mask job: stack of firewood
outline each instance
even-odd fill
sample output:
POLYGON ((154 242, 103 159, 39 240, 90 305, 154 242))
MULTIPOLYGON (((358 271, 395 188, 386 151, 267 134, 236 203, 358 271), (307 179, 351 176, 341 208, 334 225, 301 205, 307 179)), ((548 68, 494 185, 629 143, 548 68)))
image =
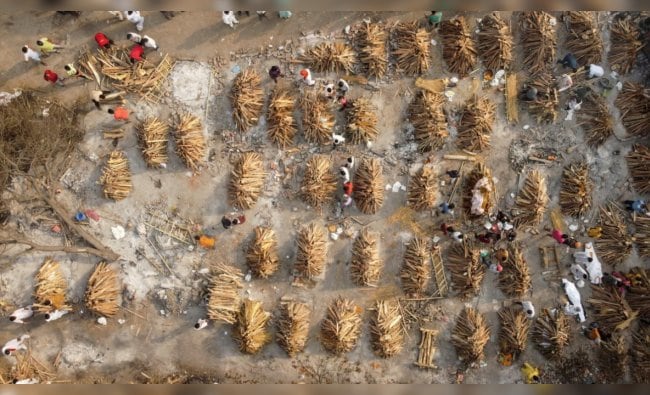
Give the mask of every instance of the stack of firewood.
POLYGON ((388 60, 386 42, 386 34, 384 30, 380 25, 364 22, 357 34, 357 41, 359 56, 359 60, 364 70, 369 76, 377 78, 382 78, 386 73, 388 66, 388 60))
POLYGON ((231 173, 231 177, 229 185, 229 200, 235 206, 244 209, 248 209, 254 206, 263 191, 266 174, 262 157, 259 153, 253 152, 247 152, 240 155, 236 160, 231 173))
POLYGON ((199 118, 187 113, 178 116, 173 126, 175 138, 176 152, 190 170, 196 171, 205 163, 206 147, 203 132, 203 126, 199 118))
POLYGON ((295 136, 297 129, 293 114, 295 103, 295 98, 291 95, 290 90, 283 85, 280 85, 273 90, 270 98, 268 110, 268 136, 270 140, 281 148, 285 148, 293 145, 295 136))
POLYGON ((633 285, 625 296, 632 310, 639 312, 639 318, 646 321, 650 320, 650 269, 645 269, 638 267, 634 267, 628 275, 628 277, 633 278, 633 285))
POLYGON ((254 354, 260 351, 262 347, 271 341, 271 336, 267 328, 268 322, 271 314, 263 310, 262 303, 260 302, 247 299, 243 303, 239 312, 237 322, 233 332, 233 336, 241 351, 248 354, 254 354))
POLYGON ((441 37, 443 48, 442 55, 450 72, 463 77, 467 76, 475 67, 477 62, 477 53, 468 24, 463 16, 457 16, 449 20, 442 21, 440 26, 439 33, 441 37))
POLYGON ((309 91, 302 96, 300 102, 300 106, 302 114, 302 127, 306 140, 310 143, 314 143, 323 144, 331 142, 331 135, 335 122, 335 118, 332 112, 328 101, 316 92, 309 91))
POLYGON ((508 23, 501 18, 497 12, 493 12, 481 20, 478 36, 478 52, 485 67, 489 70, 495 71, 501 69, 509 69, 513 59, 513 38, 508 23))
POLYGON ((438 334, 437 330, 429 328, 420 327, 421 337, 421 341, 418 347, 418 357, 417 361, 415 365, 421 368, 430 369, 438 369, 434 362, 434 358, 436 351, 436 339, 438 334))
POLYGON ((650 377, 650 325, 639 325, 632 335, 632 344, 630 348, 631 359, 632 361, 630 369, 630 372, 634 381, 638 383, 647 383, 648 377, 650 377))
POLYGON ((131 173, 129 167, 128 159, 123 151, 112 151, 105 167, 99 181, 103 186, 103 190, 105 197, 117 201, 124 199, 129 195, 133 187, 131 179, 131 173))
POLYGON ((521 13, 521 34, 524 57, 524 68, 530 73, 534 74, 548 69, 554 61, 556 56, 556 36, 555 29, 551 22, 554 18, 549 14, 543 11, 531 11, 521 13))
POLYGON ((449 249, 446 268, 451 272, 451 281, 452 287, 457 291, 460 298, 465 300, 477 295, 480 291, 481 286, 486 270, 486 266, 481 261, 479 251, 472 248, 470 243, 466 242, 462 244, 456 243, 449 249))
POLYGON ((625 376, 625 371, 628 364, 628 351, 624 337, 618 334, 614 334, 610 340, 601 343, 597 353, 597 360, 599 364, 599 371, 604 378, 607 384, 620 384, 624 382, 625 376), (616 369, 612 369, 612 367, 617 367, 616 369))
POLYGON ((301 278, 312 279, 324 273, 327 250, 327 237, 322 227, 313 223, 302 228, 299 232, 297 238, 297 242, 298 250, 296 255, 295 270, 301 278))
POLYGON ((208 308, 208 319, 234 324, 237 320, 237 316, 240 310, 241 299, 239 293, 241 288, 243 288, 243 275, 240 270, 232 266, 221 263, 217 263, 211 269, 211 285, 209 291, 208 308))
POLYGON ((635 237, 636 237, 635 243, 637 244, 639 255, 641 257, 650 257, 650 217, 644 216, 638 216, 635 221, 636 229, 635 237))
POLYGON ((408 192, 408 196, 407 203, 415 210, 421 211, 433 209, 436 205, 437 199, 437 190, 436 185, 437 181, 433 169, 427 166, 423 166, 409 181, 408 192))
POLYGON ((353 283, 359 286, 366 286, 377 287, 383 266, 383 263, 379 257, 378 236, 375 232, 370 232, 367 228, 363 228, 359 233, 354 242, 352 248, 352 255, 350 265, 350 275, 353 283))
POLYGON ((528 341, 528 336, 532 320, 527 317, 523 310, 512 307, 505 307, 498 311, 500 329, 498 338, 500 354, 504 357, 509 355, 513 361, 523 353, 526 348, 528 341))
POLYGON ((567 50, 574 54, 580 64, 597 64, 602 61, 603 43, 594 13, 587 11, 568 11, 563 15, 567 23, 568 34, 566 44, 567 50))
POLYGON ((421 153, 441 149, 449 135, 447 128, 446 119, 443 107, 445 100, 442 94, 435 93, 425 90, 419 90, 410 104, 408 110, 409 120, 414 128, 415 139, 418 144, 418 149, 421 153))
POLYGON ((570 332, 569 318, 563 313, 562 308, 558 306, 553 313, 547 309, 543 309, 533 328, 532 339, 539 351, 546 357, 550 359, 556 359, 560 357, 565 347, 569 344, 570 332))
POLYGON ((639 313, 633 310, 628 303, 615 287, 608 286, 604 287, 598 286, 592 286, 592 296, 587 300, 593 309, 593 318, 605 332, 610 333, 627 329, 637 317, 639 313))
POLYGON ((430 62, 430 48, 429 35, 425 29, 419 27, 417 20, 412 22, 402 22, 397 24, 392 31, 394 45, 393 54, 396 57, 397 69, 411 75, 422 74, 428 70, 430 62))
POLYGON ((35 283, 34 298, 35 302, 33 306, 34 310, 42 312, 50 312, 56 310, 69 310, 71 306, 67 306, 66 299, 67 283, 61 271, 59 262, 55 261, 50 258, 46 258, 35 277, 35 283))
POLYGON ((561 182, 559 203, 563 213, 575 217, 581 217, 585 215, 591 207, 592 199, 593 184, 589 175, 588 166, 583 162, 568 165, 564 168, 561 182))
POLYGON ((467 176, 464 181, 463 192, 463 207, 470 218, 477 218, 491 213, 496 204, 496 188, 491 170, 482 163, 478 163, 472 171, 467 176))
POLYGON ((346 129, 352 143, 356 144, 372 142, 377 138, 378 132, 377 126, 378 122, 378 118, 376 113, 377 109, 370 101, 368 98, 363 97, 354 100, 346 113, 347 124, 346 129))
POLYGON ((258 73, 252 68, 248 68, 237 75, 234 81, 230 94, 230 99, 233 109, 233 115, 235 123, 240 131, 244 132, 257 123, 261 114, 263 105, 263 91, 261 85, 261 79, 258 73))
POLYGON ((308 49, 303 57, 302 61, 310 65, 316 72, 321 72, 352 73, 356 62, 356 57, 354 51, 347 44, 340 42, 325 42, 308 49))
POLYGON ((628 134, 639 137, 647 137, 650 133, 650 90, 641 85, 626 81, 623 85, 623 89, 618 95, 614 103, 620 111, 622 122, 628 134))
POLYGON ((594 148, 600 146, 610 137, 614 134, 614 125, 612 116, 611 116, 606 102, 602 96, 595 94, 592 90, 585 98, 581 111, 578 112, 578 124, 582 127, 586 134, 586 140, 587 144, 594 148))
POLYGON ((487 324, 485 317, 475 309, 467 307, 462 310, 452 331, 451 338, 451 342, 455 348, 458 356, 465 364, 472 364, 481 361, 484 356, 483 351, 490 337, 490 330, 487 324))
POLYGON ((354 201, 359 210, 365 214, 376 214, 384 202, 384 187, 382 166, 380 160, 376 158, 363 158, 355 174, 356 183, 354 193, 354 201))
POLYGON ((339 296, 328 307, 326 316, 322 323, 321 330, 321 341, 325 349, 334 354, 342 354, 351 351, 356 345, 361 332, 361 327, 362 321, 361 314, 363 310, 352 301, 339 296))
POLYGON ((648 169, 648 163, 650 163, 650 147, 648 146, 638 144, 633 146, 633 148, 627 156, 627 162, 630 175, 632 179, 632 183, 637 192, 644 195, 650 194, 650 169, 648 169))
POLYGON ((321 155, 314 155, 308 161, 305 166, 305 170, 300 190, 302 198, 311 206, 318 208, 331 202, 334 196, 337 181, 332 171, 332 163, 328 156, 321 155))
POLYGON ((279 260, 278 253, 277 238, 273 229, 259 226, 255 228, 255 234, 246 254, 246 261, 253 274, 262 278, 267 278, 275 273, 279 267, 279 260))
POLYGON ((532 101, 525 101, 529 112, 535 118, 537 123, 554 123, 557 119, 557 110, 559 105, 558 94, 555 85, 555 81, 553 76, 549 70, 545 70, 533 74, 528 81, 527 85, 536 89, 538 93, 536 99, 532 101))
POLYGON ((461 149, 477 152, 480 152, 490 147, 490 136, 495 121, 496 107, 495 103, 485 96, 481 97, 474 96, 467 101, 463 110, 459 123, 456 144, 461 149))
POLYGON ((166 166, 168 159, 167 153, 168 133, 168 125, 155 117, 148 118, 137 127, 138 136, 145 163, 150 167, 157 168, 166 166))
POLYGON ((608 57, 609 64, 612 70, 617 72, 622 75, 628 73, 633 67, 636 61, 638 53, 645 46, 641 40, 641 34, 638 26, 629 19, 617 19, 610 25, 611 41, 611 46, 608 57))
POLYGON ((402 287, 406 295, 411 296, 419 296, 426 292, 431 276, 430 247, 427 239, 415 237, 407 246, 404 257, 404 262, 400 272, 402 287))
POLYGON ((311 315, 311 309, 306 303, 296 302, 290 302, 281 304, 278 325, 277 341, 281 348, 291 357, 292 357, 304 350, 308 337, 310 319, 311 315))
POLYGON ((372 313, 370 328, 371 342, 372 347, 375 354, 383 358, 388 358, 398 354, 402 350, 404 343, 403 318, 397 300, 378 300, 375 304, 375 308, 372 313))
POLYGON ((106 262, 100 262, 95 268, 88 281, 85 296, 85 306, 91 311, 101 316, 108 317, 112 317, 118 312, 119 306, 119 295, 121 291, 118 280, 116 271, 110 268, 106 262))
POLYGON ((614 267, 623 263, 632 252, 633 248, 633 240, 629 234, 628 229, 623 216, 618 208, 611 203, 605 207, 600 207, 600 225, 602 229, 602 234, 600 238, 596 240, 596 247, 600 259, 605 263, 614 267))
POLYGON ((549 199, 546 187, 546 183, 538 170, 532 170, 528 174, 523 187, 520 191, 515 201, 515 206, 518 213, 513 219, 516 226, 524 228, 530 228, 538 226, 541 222, 549 199))
POLYGON ((506 295, 511 298, 522 298, 529 292, 532 282, 528 265, 519 246, 511 245, 509 249, 508 258, 507 262, 502 265, 503 269, 498 278, 500 290, 506 295))

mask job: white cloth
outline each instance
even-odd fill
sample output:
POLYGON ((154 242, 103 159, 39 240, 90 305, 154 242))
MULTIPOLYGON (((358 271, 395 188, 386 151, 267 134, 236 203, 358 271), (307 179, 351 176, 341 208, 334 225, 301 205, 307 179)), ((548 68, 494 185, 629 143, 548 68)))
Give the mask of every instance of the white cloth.
POLYGON ((332 136, 333 141, 334 145, 339 145, 344 143, 346 139, 345 138, 344 136, 337 134, 333 133, 332 136))
POLYGON ((601 66, 594 64, 590 64, 589 69, 589 78, 600 77, 604 76, 604 70, 601 66))
POLYGON ((28 348, 23 344, 26 339, 30 338, 30 336, 28 335, 22 335, 22 336, 10 340, 6 343, 2 349, 2 354, 6 356, 9 355, 14 351, 21 350, 25 350, 28 348), (8 355, 6 351, 11 351, 8 355))
POLYGON ((580 322, 584 322, 586 319, 584 314, 584 310, 582 307, 580 294, 575 284, 565 279, 562 279, 563 287, 571 305, 575 307, 579 307, 580 311, 577 313, 580 322))
POLYGON ((592 284, 601 284, 603 275, 602 266, 595 252, 593 245, 594 244, 590 242, 585 244, 585 251, 578 251, 573 254, 575 262, 579 264, 584 265, 588 274, 589 279, 592 284))
POLYGON ((69 312, 66 310, 55 310, 47 314, 46 318, 46 322, 57 320, 69 312))
POLYGON ((10 319, 12 322, 22 324, 25 319, 32 317, 34 313, 32 309, 32 305, 28 305, 28 306, 16 310, 10 315, 10 319))
POLYGON ((197 322, 196 326, 195 324, 195 329, 198 330, 204 329, 208 325, 208 321, 205 319, 199 319, 197 322))
POLYGON ((531 319, 535 316, 535 309, 531 301, 521 301, 522 307, 528 318, 531 319), (530 310, 530 314, 529 312, 530 310))
POLYGON ((236 18, 233 12, 234 11, 226 11, 222 12, 222 17, 223 23, 233 28, 235 27, 234 24, 238 24, 239 22, 236 18))
POLYGON ((140 43, 142 37, 140 34, 132 32, 129 32, 127 36, 130 35, 130 37, 128 37, 128 39, 136 43, 140 43))
POLYGON ((451 234, 451 237, 458 242, 461 242, 461 244, 463 240, 462 236, 463 236, 461 232, 457 231, 456 231, 451 234))
POLYGON ((145 35, 142 37, 147 40, 145 41, 144 45, 145 47, 152 48, 157 50, 158 48, 158 46, 155 40, 149 36, 145 35))
POLYGON ((18 380, 14 382, 14 384, 19 385, 38 384, 39 384, 39 382, 38 378, 30 378, 28 379, 18 380))
POLYGON ((131 22, 135 24, 138 31, 142 31, 143 30, 144 18, 140 13, 139 11, 127 11, 126 14, 127 19, 131 22))
POLYGON ((334 84, 330 83, 329 82, 323 89, 323 95, 326 97, 330 98, 334 96, 335 90, 334 84))
POLYGON ((39 62, 41 61, 41 58, 39 53, 35 51, 28 47, 27 48, 27 52, 23 53, 25 61, 33 60, 39 62))

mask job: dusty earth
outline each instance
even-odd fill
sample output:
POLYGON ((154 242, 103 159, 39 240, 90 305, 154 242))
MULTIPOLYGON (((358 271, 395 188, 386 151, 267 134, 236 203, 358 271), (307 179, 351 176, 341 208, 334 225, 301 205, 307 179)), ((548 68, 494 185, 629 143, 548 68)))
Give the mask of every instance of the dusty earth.
MULTIPOLYGON (((427 160, 440 172, 459 167, 459 162, 441 160, 444 153, 455 153, 455 112, 472 93, 486 95, 497 103, 498 113, 492 136, 492 148, 481 156, 496 176, 500 209, 509 209, 528 169, 537 168, 546 176, 551 209, 557 207, 560 175, 563 165, 584 156, 595 180, 594 208, 608 201, 636 196, 631 188, 624 158, 634 141, 611 138, 596 151, 583 144, 583 132, 574 121, 562 121, 566 113, 561 109, 556 125, 537 125, 521 107, 519 124, 506 123, 503 92, 473 82, 482 75, 480 69, 459 83, 452 102, 447 104, 451 135, 444 149, 425 156, 417 153, 410 124, 405 119, 405 110, 414 93, 413 79, 390 71, 386 78, 363 85, 352 85, 350 97, 369 97, 380 113, 379 137, 372 147, 348 145, 338 149, 300 142, 295 148, 281 151, 266 141, 265 119, 243 135, 236 131, 227 94, 239 69, 251 66, 264 75, 270 66, 279 62, 296 90, 306 88, 295 81, 299 64, 285 62, 321 40, 345 39, 344 28, 368 18, 386 23, 424 18, 423 13, 297 13, 286 22, 273 15, 267 20, 242 16, 235 30, 223 25, 218 14, 186 12, 168 21, 159 12, 147 12, 144 32, 157 39, 162 52, 178 60, 167 82, 167 95, 157 104, 146 103, 133 96, 128 98, 133 118, 117 147, 127 152, 135 186, 129 198, 116 203, 105 199, 97 182, 103 164, 113 145, 100 132, 115 125, 107 113, 96 111, 89 100, 81 126, 86 135, 74 154, 73 164, 60 180, 63 188, 58 198, 72 210, 93 208, 102 218, 89 224, 90 231, 122 257, 112 265, 119 270, 125 291, 124 309, 104 327, 85 311, 82 301, 87 278, 98 259, 90 255, 53 254, 64 269, 75 312, 51 324, 38 317, 21 326, 3 319, 0 324, 0 342, 29 332, 32 353, 47 363, 58 361, 57 382, 150 382, 170 376, 179 381, 286 383, 298 382, 451 383, 460 364, 449 339, 457 315, 465 304, 455 297, 419 303, 421 318, 440 331, 435 371, 415 368, 419 338, 418 325, 411 325, 403 352, 385 361, 371 353, 367 311, 364 317, 364 330, 355 350, 340 358, 329 355, 318 341, 319 325, 329 301, 341 294, 368 308, 376 298, 401 293, 397 274, 414 231, 407 221, 388 221, 406 203, 406 192, 388 190, 380 212, 370 217, 353 208, 340 215, 334 206, 315 211, 296 196, 305 160, 315 153, 324 153, 340 164, 348 156, 381 158, 386 184, 408 184, 408 178, 427 160), (136 232, 151 207, 174 215, 182 222, 196 224, 217 238, 217 256, 247 272, 242 254, 255 226, 273 226, 279 238, 281 270, 268 280, 253 279, 246 283, 243 296, 262 301, 266 310, 275 312, 282 297, 306 301, 313 309, 310 337, 305 352, 291 360, 274 341, 254 356, 240 354, 232 338, 230 325, 212 323, 203 331, 194 331, 193 324, 206 314, 205 290, 210 262, 204 250, 169 239, 150 229, 145 235, 136 232), (133 126, 151 114, 166 120, 181 108, 201 117, 208 143, 207 166, 198 174, 190 174, 171 147, 167 169, 148 170, 138 147, 133 126), (232 209, 227 204, 227 184, 231 160, 238 151, 262 151, 269 174, 262 199, 246 213, 247 223, 226 232, 220 225, 221 216, 232 209), (297 228, 313 221, 321 225, 337 224, 346 230, 340 239, 329 241, 326 272, 312 289, 291 286, 297 228), (379 288, 363 289, 353 286, 348 271, 353 236, 364 225, 381 233, 381 256, 386 264, 379 288), (549 166, 520 160, 528 154, 515 147, 555 151, 560 158, 549 166), (126 237, 116 241, 110 229, 118 224, 126 229, 126 237), (510 145, 521 139, 526 144, 510 145)), ((83 46, 93 47, 92 35, 101 30, 122 45, 131 23, 115 21, 105 12, 84 12, 80 18, 55 16, 51 11, 0 15, 4 40, 0 41, 0 88, 6 92, 18 87, 40 89, 69 104, 94 87, 80 82, 64 88, 49 87, 42 79, 42 66, 23 63, 19 47, 45 35, 67 45, 65 50, 46 59, 49 66, 58 69, 75 58, 83 46)), ((496 311, 509 300, 496 288, 497 276, 488 272, 480 295, 467 303, 485 313, 492 329, 484 363, 465 372, 465 383, 520 383, 520 362, 527 361, 543 368, 549 364, 531 345, 516 365, 505 368, 496 362, 498 324, 496 311)), ((10 259, 18 248, 4 250, 0 268, 0 304, 7 315, 16 307, 30 304, 34 275, 46 254, 30 253, 10 259)), ((538 246, 554 244, 543 228, 551 225, 547 219, 535 234, 519 233, 533 277, 532 299, 538 308, 553 307, 562 291, 558 280, 544 280, 538 246)), ((14 201, 12 216, 1 232, 9 233, 22 224, 27 237, 52 246, 63 242, 60 236, 50 232, 51 222, 30 226, 29 215, 14 201)), ((451 77, 441 59, 440 38, 433 32, 432 63, 425 78, 451 77)), ((421 212, 414 219, 432 238, 443 219, 434 212, 421 212)), ((566 221, 579 227, 573 234, 586 241, 586 229, 597 222, 596 209, 584 218, 566 221)), ((572 347, 596 348, 580 335, 580 324, 572 321, 572 347)), ((607 47, 609 14, 602 12, 599 19, 607 47)), ((616 107, 610 106, 616 121, 616 136, 625 136, 616 107)), ((441 197, 449 195, 452 188, 441 175, 439 188, 441 197)), ((622 268, 645 265, 634 252, 622 268)), ((478 229, 457 213, 455 221, 468 231, 478 229)), ((558 54, 562 54, 564 28, 558 24, 558 54)), ((570 253, 562 249, 562 268, 572 263, 570 253)), ((25 180, 15 179, 11 189, 19 193, 25 180)), ((622 80, 641 80, 638 68, 622 80)), ((487 13, 468 14, 473 30, 477 19, 487 13)), ((337 113, 337 130, 344 130, 343 113, 337 113)), ((268 94, 274 83, 264 77, 264 90, 268 94)), ((335 79, 336 75, 315 74, 316 79, 335 79)), ((617 94, 615 89, 606 97, 610 105, 617 94)), ((587 286, 580 290, 584 301, 590 293, 587 286)), ((0 368, 6 368, 12 360, 3 357, 0 368)), ((452 241, 441 238, 443 252, 452 241)))

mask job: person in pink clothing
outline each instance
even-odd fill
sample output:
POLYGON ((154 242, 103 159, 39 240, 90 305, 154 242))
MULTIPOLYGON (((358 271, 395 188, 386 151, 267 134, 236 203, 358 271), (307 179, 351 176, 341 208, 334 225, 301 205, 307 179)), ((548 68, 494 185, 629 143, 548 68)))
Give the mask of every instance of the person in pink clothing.
POLYGON ((564 235, 561 230, 557 229, 553 229, 553 230, 551 233, 551 235, 558 243, 563 244, 568 237, 565 233, 564 235))

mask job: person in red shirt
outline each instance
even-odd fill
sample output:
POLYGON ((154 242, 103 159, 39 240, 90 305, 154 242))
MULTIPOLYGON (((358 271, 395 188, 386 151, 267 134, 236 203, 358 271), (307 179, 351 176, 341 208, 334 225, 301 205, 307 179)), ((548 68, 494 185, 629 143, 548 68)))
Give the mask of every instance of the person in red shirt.
POLYGON ((128 121, 128 118, 129 114, 128 110, 124 107, 119 106, 114 109, 107 109, 108 113, 113 115, 116 120, 121 121, 128 121))
POLYGON ((53 84, 58 84, 56 85, 64 86, 63 79, 58 76, 54 71, 47 69, 44 73, 44 80, 45 80, 53 84))
POLYGON ((138 44, 137 44, 132 47, 132 48, 130 52, 130 59, 133 64, 137 61, 144 61, 144 47, 138 44))
POLYGON ((95 40, 100 48, 105 49, 109 49, 112 44, 114 44, 113 40, 110 39, 103 33, 100 32, 95 34, 95 40))
POLYGON ((343 184, 343 188, 344 194, 348 196, 352 196, 353 188, 353 183, 349 181, 348 181, 343 184))

